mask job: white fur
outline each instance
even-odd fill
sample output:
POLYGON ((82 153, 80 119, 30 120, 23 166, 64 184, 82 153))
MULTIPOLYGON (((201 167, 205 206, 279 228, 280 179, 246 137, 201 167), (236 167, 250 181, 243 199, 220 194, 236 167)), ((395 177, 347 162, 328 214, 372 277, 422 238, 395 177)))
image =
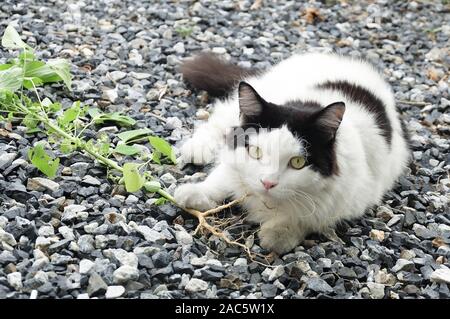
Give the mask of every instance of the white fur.
POLYGON ((339 175, 325 178, 308 167, 296 171, 287 165, 290 158, 307 151, 307 145, 297 139, 284 127, 252 137, 251 142, 262 149, 263 157, 260 161, 250 158, 243 147, 239 147, 233 152, 224 146, 224 136, 229 127, 239 125, 239 106, 236 92, 231 99, 216 102, 213 113, 207 122, 198 128, 182 149, 182 157, 188 161, 194 157, 197 164, 216 162, 217 166, 204 182, 196 184, 185 184, 176 189, 175 198, 179 204, 200 209, 206 209, 214 206, 228 197, 238 198, 245 194, 250 194, 242 205, 248 212, 248 220, 261 224, 260 237, 262 246, 280 253, 288 251, 300 243, 306 234, 313 232, 325 232, 340 220, 362 216, 367 208, 380 202, 384 193, 391 188, 406 166, 409 155, 407 145, 403 137, 391 89, 372 66, 364 62, 335 55, 317 54, 294 55, 259 77, 246 79, 266 101, 281 104, 294 99, 317 101, 323 105, 344 101, 347 108, 336 136, 336 152, 339 175), (315 89, 314 85, 329 80, 343 80, 360 85, 372 92, 384 102, 393 130, 392 141, 390 147, 381 135, 372 114, 338 93, 315 89), (266 192, 260 181, 261 178, 275 180, 280 184, 266 192), (270 145, 278 145, 280 149, 270 149, 270 145))

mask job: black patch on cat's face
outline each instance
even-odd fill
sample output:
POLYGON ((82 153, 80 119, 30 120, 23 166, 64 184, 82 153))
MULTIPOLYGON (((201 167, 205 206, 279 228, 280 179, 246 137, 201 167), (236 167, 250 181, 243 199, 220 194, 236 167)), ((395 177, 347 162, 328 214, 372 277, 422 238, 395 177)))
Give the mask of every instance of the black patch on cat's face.
MULTIPOLYGON (((240 127, 244 129, 253 128, 257 130, 260 128, 269 129, 279 128, 283 125, 287 125, 288 129, 297 137, 306 141, 308 155, 306 159, 311 168, 319 172, 325 176, 330 176, 338 173, 338 166, 335 151, 335 140, 336 132, 342 119, 345 110, 345 106, 343 102, 334 103, 324 108, 316 102, 310 101, 291 101, 281 106, 266 101, 247 83, 241 82, 239 86, 239 101, 242 123, 240 127)), ((237 145, 245 145, 246 141, 242 138, 238 138, 237 145)))
POLYGON ((346 81, 327 81, 327 82, 317 85, 317 88, 338 91, 345 95, 349 99, 360 104, 369 112, 373 114, 377 125, 380 129, 382 135, 389 146, 391 144, 392 136, 392 127, 386 112, 385 104, 380 99, 367 89, 359 85, 350 83, 346 81))

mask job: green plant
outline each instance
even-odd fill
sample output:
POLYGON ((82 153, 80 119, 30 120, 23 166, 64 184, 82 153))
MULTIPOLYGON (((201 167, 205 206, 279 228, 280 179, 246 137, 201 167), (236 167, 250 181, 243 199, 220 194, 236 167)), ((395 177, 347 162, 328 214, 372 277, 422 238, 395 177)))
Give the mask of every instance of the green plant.
POLYGON ((83 134, 89 126, 112 122, 120 126, 132 127, 137 122, 133 119, 118 112, 107 114, 95 108, 89 109, 78 101, 73 103, 71 107, 63 110, 60 103, 53 102, 47 98, 42 99, 36 87, 47 83, 62 82, 70 91, 71 85, 70 63, 63 59, 49 60, 45 62, 37 59, 33 49, 22 40, 17 32, 12 26, 8 26, 5 30, 2 40, 2 46, 7 49, 20 51, 18 56, 7 63, 0 65, 0 120, 14 122, 20 122, 27 127, 27 134, 33 134, 39 132, 45 133, 47 137, 47 143, 43 142, 38 143, 29 150, 28 156, 30 161, 37 169, 50 178, 54 178, 58 170, 60 159, 51 155, 45 150, 45 145, 52 147, 59 146, 60 151, 65 154, 77 151, 85 152, 115 172, 116 180, 123 182, 128 192, 135 192, 143 189, 149 192, 160 194, 164 198, 156 203, 162 203, 166 200, 174 201, 171 195, 167 193, 145 168, 149 161, 143 163, 127 162, 123 166, 109 157, 113 152, 128 156, 139 155, 140 151, 137 147, 127 144, 149 140, 153 148, 153 155, 151 160, 160 164, 161 155, 167 157, 174 165, 176 161, 172 148, 169 143, 158 137, 151 135, 152 131, 148 129, 142 129, 126 131, 117 135, 124 143, 112 148, 106 135, 101 135, 96 139, 86 139, 83 134), (117 178, 118 174, 123 176, 117 178))
POLYGON ((175 30, 182 38, 186 38, 190 36, 193 32, 193 28, 191 27, 183 26, 179 26, 181 27, 177 27, 175 30))

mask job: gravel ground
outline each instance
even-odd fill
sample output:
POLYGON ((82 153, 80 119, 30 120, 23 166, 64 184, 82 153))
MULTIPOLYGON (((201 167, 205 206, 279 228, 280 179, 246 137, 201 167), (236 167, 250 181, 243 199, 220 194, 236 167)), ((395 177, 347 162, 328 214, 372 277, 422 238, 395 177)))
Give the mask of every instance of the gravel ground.
MULTIPOLYGON (((348 55, 365 57, 378 66, 392 85, 411 135, 413 160, 409 170, 381 206, 370 211, 363 220, 343 223, 336 231, 343 243, 312 235, 293 252, 276 258, 272 267, 264 267, 246 258, 239 249, 223 247, 218 240, 190 236, 196 222, 170 205, 155 206, 152 199, 141 193, 130 195, 107 180, 103 167, 81 154, 60 157, 63 169, 52 184, 26 161, 27 149, 42 137, 25 136, 23 127, 15 127, 9 136, 0 136, 0 298, 217 298, 450 298, 450 277, 449 146, 450 126, 449 105, 450 25, 449 6, 439 1, 359 1, 354 6, 331 0, 305 3, 298 1, 267 1, 259 8, 251 10, 251 1, 158 1, 104 0, 100 1, 10 0, 3 4, 0 12, 1 30, 11 21, 43 57, 67 57, 73 64, 74 92, 62 91, 58 85, 45 89, 49 97, 68 105, 78 99, 91 106, 124 111, 138 121, 137 127, 148 127, 175 145, 192 130, 194 122, 207 116, 210 101, 200 92, 191 93, 182 82, 175 65, 198 50, 209 49, 246 66, 265 67, 295 52, 334 50, 348 55)), ((200 178, 205 175, 192 167, 182 170, 167 166, 160 177, 171 191, 182 180, 200 178)), ((112 137, 119 128, 109 127, 102 129, 112 137)), ((86 135, 95 136, 98 130, 87 130, 86 135)), ((5 61, 7 53, 1 52, 0 63, 5 61)), ((260 251, 256 240, 252 250, 260 251)))

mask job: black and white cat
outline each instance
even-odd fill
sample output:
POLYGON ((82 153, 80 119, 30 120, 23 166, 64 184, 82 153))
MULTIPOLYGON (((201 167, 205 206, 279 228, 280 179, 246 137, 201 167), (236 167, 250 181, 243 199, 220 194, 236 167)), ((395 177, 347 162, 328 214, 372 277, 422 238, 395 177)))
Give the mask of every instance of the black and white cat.
POLYGON ((408 163, 409 150, 405 131, 396 110, 393 94, 389 86, 371 65, 362 61, 331 54, 313 54, 295 55, 264 72, 246 70, 230 64, 210 54, 205 53, 185 62, 181 68, 185 80, 196 88, 205 90, 214 96, 223 97, 215 102, 213 112, 207 122, 197 128, 192 137, 183 144, 181 151, 183 161, 204 164, 213 162, 217 165, 203 182, 178 186, 174 195, 177 202, 183 206, 204 210, 222 203, 225 198, 236 198, 249 194, 241 206, 248 212, 248 220, 260 224, 259 235, 262 247, 281 253, 294 249, 309 232, 326 232, 339 221, 362 216, 367 208, 380 202, 385 192, 391 188, 408 163))

